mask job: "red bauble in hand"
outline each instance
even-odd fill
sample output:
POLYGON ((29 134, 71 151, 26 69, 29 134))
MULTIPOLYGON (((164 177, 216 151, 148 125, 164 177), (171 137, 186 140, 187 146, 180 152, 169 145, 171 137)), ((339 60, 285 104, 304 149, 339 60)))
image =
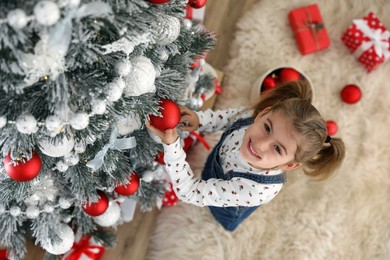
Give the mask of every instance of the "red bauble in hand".
POLYGON ((349 104, 353 104, 357 102, 361 99, 362 94, 360 88, 357 86, 353 84, 349 84, 344 87, 341 92, 341 97, 343 101, 349 104))
POLYGON ((140 181, 139 177, 137 173, 133 172, 130 177, 129 182, 130 183, 126 184, 115 187, 115 191, 119 194, 123 196, 128 196, 132 195, 136 193, 140 185, 140 181))
POLYGON ((171 0, 146 0, 149 2, 153 4, 164 4, 170 1, 171 0))
POLYGON ((188 3, 191 7, 198 9, 201 8, 206 5, 207 1, 208 0, 189 0, 188 3))
POLYGON ((337 126, 336 122, 332 121, 333 120, 329 120, 325 122, 327 123, 326 124, 328 135, 332 136, 332 135, 336 134, 338 130, 338 126, 337 126))
POLYGON ((281 82, 285 82, 296 81, 300 79, 300 73, 294 69, 292 68, 283 68, 279 73, 279 77, 281 82))
POLYGON ((177 104, 170 100, 165 99, 160 101, 159 102, 161 109, 158 111, 162 113, 162 117, 160 117, 153 115, 149 115, 150 119, 150 123, 155 127, 162 131, 164 131, 168 129, 171 129, 176 127, 180 121, 180 110, 177 104))
POLYGON ((275 78, 271 76, 268 76, 263 80, 262 85, 262 90, 264 91, 272 89, 276 87, 276 82, 275 78))
POLYGON ((83 205, 83 209, 85 212, 86 213, 91 216, 98 216, 103 214, 107 209, 109 205, 109 199, 107 195, 102 191, 97 191, 97 192, 100 197, 97 202, 94 202, 89 204, 87 203, 83 205))
POLYGON ((11 161, 11 159, 10 154, 8 154, 4 161, 4 167, 7 174, 10 178, 16 181, 20 182, 24 182, 29 181, 35 178, 39 173, 41 169, 42 165, 42 161, 38 153, 34 151, 30 160, 24 162, 20 161, 18 162, 14 165, 11 161))

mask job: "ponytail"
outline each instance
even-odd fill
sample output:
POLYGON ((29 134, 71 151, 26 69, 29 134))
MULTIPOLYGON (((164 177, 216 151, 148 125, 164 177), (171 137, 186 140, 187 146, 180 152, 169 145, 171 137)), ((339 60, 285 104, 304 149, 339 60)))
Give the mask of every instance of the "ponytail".
POLYGON ((316 180, 324 180, 330 177, 335 170, 340 166, 345 156, 345 146, 343 142, 340 138, 331 138, 330 142, 323 145, 323 149, 320 150, 318 154, 304 164, 304 173, 309 176, 315 177, 316 180))

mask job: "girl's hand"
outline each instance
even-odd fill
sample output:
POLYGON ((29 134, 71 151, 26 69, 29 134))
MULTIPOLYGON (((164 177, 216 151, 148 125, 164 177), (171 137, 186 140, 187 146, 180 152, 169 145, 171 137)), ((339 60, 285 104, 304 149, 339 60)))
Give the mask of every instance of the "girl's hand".
POLYGON ((181 124, 180 129, 189 132, 198 130, 200 122, 199 119, 198 115, 195 112, 188 108, 184 106, 180 106, 181 116, 180 122, 181 124))
POLYGON ((160 138, 163 143, 168 145, 174 143, 178 138, 178 134, 176 129, 168 129, 164 131, 162 131, 151 125, 149 121, 146 122, 146 127, 160 138))

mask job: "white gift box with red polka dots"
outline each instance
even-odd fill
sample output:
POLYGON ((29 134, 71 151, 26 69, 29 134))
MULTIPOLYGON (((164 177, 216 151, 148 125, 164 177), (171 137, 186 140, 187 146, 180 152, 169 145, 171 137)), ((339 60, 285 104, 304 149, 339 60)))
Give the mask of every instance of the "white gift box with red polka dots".
POLYGON ((353 20, 353 23, 342 36, 342 40, 354 55, 360 63, 362 63, 368 72, 369 72, 390 58, 390 33, 372 11, 368 15, 358 20, 353 20))

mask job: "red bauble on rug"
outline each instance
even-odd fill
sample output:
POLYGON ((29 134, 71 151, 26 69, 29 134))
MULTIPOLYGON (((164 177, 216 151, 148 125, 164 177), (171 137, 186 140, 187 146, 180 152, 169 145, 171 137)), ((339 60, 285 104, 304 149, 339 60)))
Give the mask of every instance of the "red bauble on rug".
POLYGON ((362 94, 360 88, 357 86, 353 84, 349 84, 344 87, 341 92, 341 98, 344 102, 349 104, 353 104, 357 102, 361 99, 362 94))
POLYGON ((11 162, 11 158, 10 154, 8 154, 4 161, 4 167, 7 174, 10 178, 16 181, 20 182, 24 182, 29 181, 35 178, 39 173, 41 169, 42 165, 42 161, 38 153, 34 151, 30 160, 24 162, 20 161, 15 164, 15 165, 11 162))
POLYGON ((329 120, 325 122, 327 123, 326 124, 328 135, 332 136, 333 135, 337 133, 338 129, 337 123, 335 121, 329 120))
POLYGON ((83 205, 83 209, 85 212, 86 213, 91 216, 98 216, 103 214, 107 209, 109 205, 109 199, 107 195, 102 191, 97 191, 97 192, 100 197, 97 202, 89 203, 91 204, 86 203, 83 205))
POLYGON ((161 113, 162 117, 157 116, 153 115, 149 115, 150 119, 150 123, 155 127, 162 131, 164 131, 168 129, 171 129, 176 127, 180 121, 180 110, 177 104, 170 100, 164 99, 158 102, 161 108, 160 108, 159 112, 161 113))
POLYGON ((135 172, 133 172, 130 177, 129 179, 129 183, 115 187, 115 191, 119 194, 123 196, 129 196, 135 194, 139 188, 140 184, 140 180, 138 174, 135 172))

